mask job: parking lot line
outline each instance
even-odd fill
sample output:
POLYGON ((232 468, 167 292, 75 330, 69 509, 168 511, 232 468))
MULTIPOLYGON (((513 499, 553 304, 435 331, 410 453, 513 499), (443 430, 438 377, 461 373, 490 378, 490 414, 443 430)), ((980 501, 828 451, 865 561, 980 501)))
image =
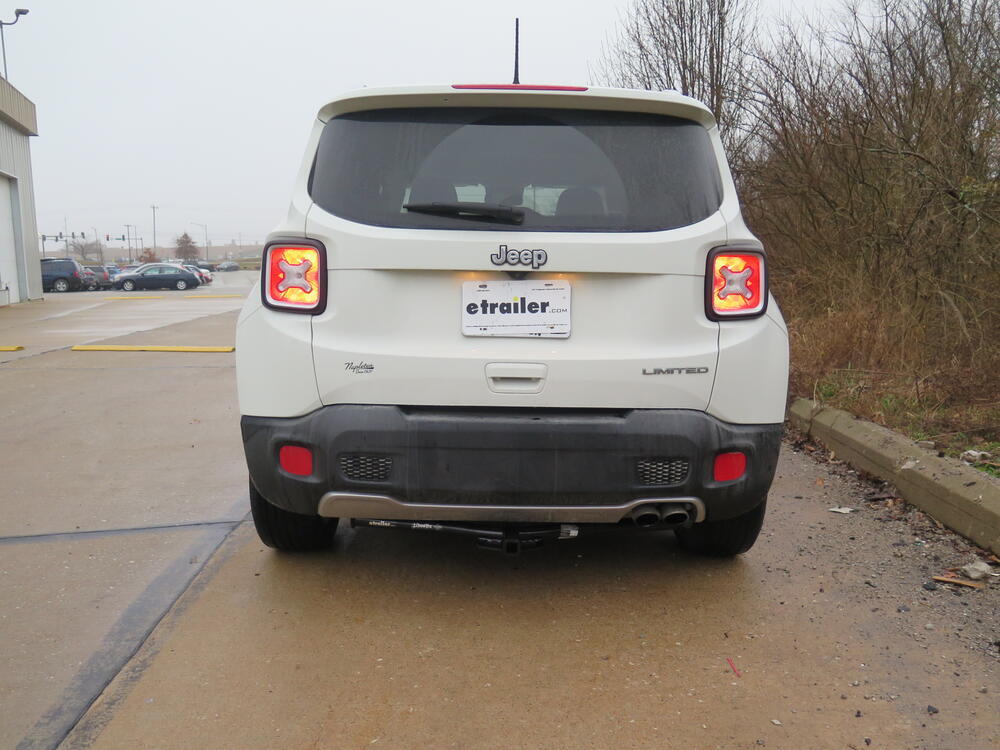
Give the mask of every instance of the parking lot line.
POLYGON ((0 351, 5 352, 21 351, 25 347, 18 345, 12 346, 0 346, 0 351))
POLYGON ((134 351, 157 352, 187 352, 216 353, 231 352, 235 350, 235 346, 168 346, 146 345, 76 345, 71 347, 71 351, 134 351))
POLYGON ((161 296, 138 296, 120 297, 116 297, 104 298, 105 301, 139 300, 158 299, 162 299, 165 297, 161 296))
POLYGON ((211 294, 193 294, 191 295, 185 295, 186 298, 241 298, 245 295, 237 294, 219 294, 215 295, 211 294))

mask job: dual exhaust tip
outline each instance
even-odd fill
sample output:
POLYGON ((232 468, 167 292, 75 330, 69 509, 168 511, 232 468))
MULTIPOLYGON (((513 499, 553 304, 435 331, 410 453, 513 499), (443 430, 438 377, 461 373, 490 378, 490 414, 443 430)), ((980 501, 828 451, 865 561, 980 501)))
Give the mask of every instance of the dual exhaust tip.
POLYGON ((672 527, 682 526, 691 520, 691 514, 689 510, 681 505, 662 504, 662 505, 647 504, 636 507, 626 517, 631 519, 637 527, 648 528, 657 526, 672 527))

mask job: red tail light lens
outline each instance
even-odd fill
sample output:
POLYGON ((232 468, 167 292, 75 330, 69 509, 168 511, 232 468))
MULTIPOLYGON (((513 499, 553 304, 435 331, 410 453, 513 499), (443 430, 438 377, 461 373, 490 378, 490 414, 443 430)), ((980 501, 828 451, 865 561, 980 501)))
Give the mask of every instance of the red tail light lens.
POLYGON ((706 274, 706 313, 711 320, 719 320, 737 317, 755 317, 764 313, 767 305, 768 291, 766 261, 763 252, 730 248, 716 248, 709 253, 706 274))
POLYGON ((270 308, 303 313, 316 314, 324 311, 326 300, 325 286, 326 272, 325 251, 321 244, 310 241, 270 243, 265 249, 262 265, 262 295, 264 304, 270 308))
POLYGON ((301 446, 291 445, 283 445, 279 451, 279 463, 282 469, 291 474, 299 476, 308 476, 312 474, 313 470, 313 454, 309 449, 301 446))
POLYGON ((720 482, 732 481, 742 478, 746 472, 747 462, 746 454, 739 452, 728 452, 719 454, 715 458, 713 475, 715 481, 720 482))

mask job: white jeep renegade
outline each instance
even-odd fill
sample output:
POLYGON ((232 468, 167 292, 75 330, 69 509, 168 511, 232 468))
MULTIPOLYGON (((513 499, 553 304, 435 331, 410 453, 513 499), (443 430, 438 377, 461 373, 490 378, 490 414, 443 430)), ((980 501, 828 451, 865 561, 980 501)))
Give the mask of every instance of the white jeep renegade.
POLYGON ((286 220, 266 240, 259 291, 250 294, 237 325, 237 378, 254 522, 264 543, 286 551, 329 546, 340 517, 361 525, 434 529, 475 535, 485 545, 513 551, 551 537, 573 536, 584 524, 619 524, 674 531, 684 549, 729 556, 749 550, 759 532, 778 455, 787 387, 788 351, 785 324, 768 291, 767 265, 761 245, 744 224, 716 124, 706 106, 676 93, 527 85, 458 85, 368 89, 342 96, 319 110, 286 220))

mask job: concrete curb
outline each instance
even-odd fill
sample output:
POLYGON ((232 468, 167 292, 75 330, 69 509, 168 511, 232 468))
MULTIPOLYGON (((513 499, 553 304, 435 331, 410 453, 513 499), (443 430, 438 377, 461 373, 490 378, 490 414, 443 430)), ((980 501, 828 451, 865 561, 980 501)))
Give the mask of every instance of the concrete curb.
POLYGON ((1000 488, 982 473, 954 459, 939 457, 905 437, 879 425, 857 418, 846 412, 824 406, 800 397, 793 403, 789 411, 790 422, 801 431, 822 442, 839 458, 868 473, 894 484, 903 498, 946 526, 992 552, 1000 554, 1000 488))

